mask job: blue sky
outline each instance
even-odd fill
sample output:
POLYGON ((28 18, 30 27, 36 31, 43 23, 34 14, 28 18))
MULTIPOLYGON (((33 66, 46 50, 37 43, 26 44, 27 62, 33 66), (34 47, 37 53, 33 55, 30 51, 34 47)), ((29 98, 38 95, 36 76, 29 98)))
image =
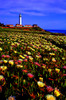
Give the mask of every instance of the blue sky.
POLYGON ((19 24, 19 13, 23 14, 22 15, 23 21, 23 25, 28 24, 32 25, 34 24, 38 24, 38 26, 42 27, 44 29, 66 29, 66 0, 0 0, 0 22, 6 24, 11 24, 16 25, 14 24, 19 24))

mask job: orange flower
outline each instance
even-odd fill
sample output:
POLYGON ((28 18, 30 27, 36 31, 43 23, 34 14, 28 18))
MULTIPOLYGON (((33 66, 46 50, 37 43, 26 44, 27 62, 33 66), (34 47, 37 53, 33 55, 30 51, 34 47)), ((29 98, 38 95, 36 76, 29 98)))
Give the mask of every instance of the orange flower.
POLYGON ((57 97, 60 96, 61 93, 60 92, 57 88, 55 88, 54 93, 57 97))
POLYGON ((56 100, 56 98, 52 95, 48 94, 47 96, 46 94, 46 100, 56 100))

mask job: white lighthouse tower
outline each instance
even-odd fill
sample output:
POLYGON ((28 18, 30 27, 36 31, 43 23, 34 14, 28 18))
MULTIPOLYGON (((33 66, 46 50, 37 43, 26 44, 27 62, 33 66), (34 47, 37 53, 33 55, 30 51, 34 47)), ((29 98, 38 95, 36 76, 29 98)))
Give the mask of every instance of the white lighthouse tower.
POLYGON ((20 13, 19 16, 19 24, 22 25, 22 17, 20 13))

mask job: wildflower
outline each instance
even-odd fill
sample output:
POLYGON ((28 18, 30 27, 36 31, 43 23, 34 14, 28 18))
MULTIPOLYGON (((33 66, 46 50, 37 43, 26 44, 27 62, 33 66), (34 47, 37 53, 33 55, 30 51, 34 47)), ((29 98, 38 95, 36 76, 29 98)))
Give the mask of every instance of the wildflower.
POLYGON ((53 53, 49 53, 51 56, 56 54, 53 53))
POLYGON ((24 62, 27 62, 29 60, 25 59, 24 58, 24 62))
POLYGON ((46 84, 40 81, 37 82, 37 83, 39 87, 44 87, 45 85, 46 84))
POLYGON ((33 78, 35 76, 33 74, 29 73, 26 75, 30 78, 33 78))
POLYGON ((22 71, 26 73, 29 72, 27 70, 23 69, 22 71))
POLYGON ((24 58, 25 57, 28 55, 24 54, 24 58))
POLYGON ((37 62, 35 62, 35 66, 36 65, 40 67, 42 66, 37 62))
POLYGON ((55 88, 54 93, 57 97, 60 96, 61 93, 60 92, 57 88, 55 88))
POLYGON ((63 69, 66 69, 66 66, 63 66, 63 69))
POLYGON ((17 51, 14 51, 14 53, 17 53, 17 51))
POLYGON ((14 96, 10 96, 9 95, 8 100, 15 100, 15 97, 14 96))
POLYGON ((54 90, 51 86, 47 86, 47 88, 46 88, 48 92, 52 92, 54 90))
POLYGON ((4 76, 2 75, 0 75, 0 80, 3 80, 4 78, 4 76))
POLYGON ((32 61, 33 61, 33 57, 29 56, 29 60, 32 61))
POLYGON ((27 82, 25 81, 27 80, 23 79, 23 83, 27 82))
POLYGON ((0 94, 2 91, 2 86, 0 84, 0 94))
POLYGON ((10 56, 8 55, 6 55, 6 58, 10 58, 10 56))
POLYGON ((3 58, 5 58, 5 55, 0 56, 3 58))
POLYGON ((17 67, 18 68, 23 68, 23 66, 18 64, 17 67))
POLYGON ((14 61, 13 60, 9 60, 9 64, 14 65, 14 61))
POLYGON ((0 60, 0 64, 4 63, 3 62, 3 60, 0 60))
POLYGON ((42 68, 46 68, 46 65, 44 64, 42 64, 42 68))
POLYGON ((35 95, 33 93, 31 94, 29 95, 34 99, 35 99, 35 95))
POLYGON ((56 100, 56 98, 52 95, 48 94, 47 96, 46 94, 46 100, 56 100))
POLYGON ((52 70, 53 69, 48 69, 49 74, 52 70))
POLYGON ((2 48, 0 46, 0 51, 2 51, 2 48))
POLYGON ((43 82, 43 78, 41 77, 39 77, 39 81, 43 82))
POLYGON ((7 66, 1 66, 2 71, 5 71, 7 68, 7 66))
POLYGON ((64 56, 63 58, 62 56, 62 60, 65 60, 64 56))
POLYGON ((55 58, 52 58, 52 61, 55 62, 56 62, 55 58))
POLYGON ((21 57, 23 59, 25 59, 25 57, 21 55, 18 56, 21 57))
POLYGON ((30 55, 31 55, 31 52, 26 51, 27 54, 30 55))
POLYGON ((17 62, 21 64, 23 62, 21 60, 17 60, 19 61, 17 62))
POLYGON ((7 60, 3 60, 4 64, 5 63, 9 62, 7 60))
POLYGON ((55 69, 55 70, 58 74, 60 71, 60 69, 56 68, 55 69))

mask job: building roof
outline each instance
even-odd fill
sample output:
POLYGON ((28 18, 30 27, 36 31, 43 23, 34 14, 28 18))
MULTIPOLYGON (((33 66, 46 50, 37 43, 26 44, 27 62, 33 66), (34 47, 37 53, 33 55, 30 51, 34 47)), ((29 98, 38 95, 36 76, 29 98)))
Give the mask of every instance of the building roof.
POLYGON ((24 25, 27 26, 32 26, 30 25, 24 25))
POLYGON ((23 25, 17 24, 15 25, 17 26, 21 26, 23 25))
POLYGON ((9 24, 5 25, 8 26, 13 26, 15 25, 9 24))

